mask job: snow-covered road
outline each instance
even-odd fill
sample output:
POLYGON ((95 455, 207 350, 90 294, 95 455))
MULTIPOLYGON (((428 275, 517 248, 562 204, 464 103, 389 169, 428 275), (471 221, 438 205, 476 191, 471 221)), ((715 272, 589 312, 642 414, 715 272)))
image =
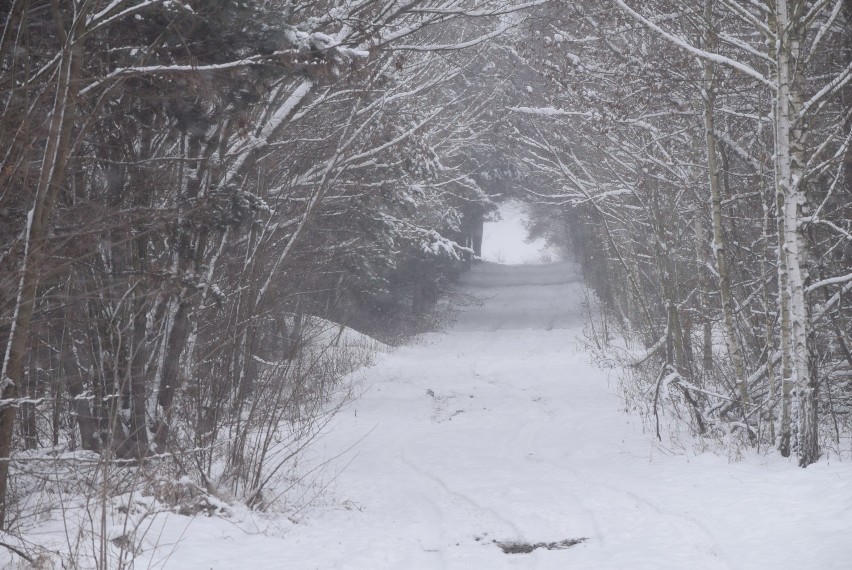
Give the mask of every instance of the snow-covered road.
POLYGON ((669 455, 656 448, 637 420, 626 413, 605 373, 590 364, 575 339, 583 331, 582 287, 572 265, 505 266, 486 264, 476 267, 465 282, 470 291, 486 301, 464 312, 450 332, 426 336, 420 343, 397 350, 365 373, 363 397, 341 413, 318 447, 331 457, 355 445, 335 463, 341 471, 326 492, 327 504, 312 508, 297 524, 286 522, 277 530, 273 519, 264 519, 265 533, 246 533, 241 526, 202 520, 193 523, 167 561, 170 568, 252 568, 398 570, 601 569, 807 569, 852 568, 852 467, 822 461, 804 471, 781 458, 752 456, 736 463, 711 455, 669 455), (505 554, 493 541, 552 542, 582 538, 586 541, 568 549, 539 549, 527 554, 505 554))

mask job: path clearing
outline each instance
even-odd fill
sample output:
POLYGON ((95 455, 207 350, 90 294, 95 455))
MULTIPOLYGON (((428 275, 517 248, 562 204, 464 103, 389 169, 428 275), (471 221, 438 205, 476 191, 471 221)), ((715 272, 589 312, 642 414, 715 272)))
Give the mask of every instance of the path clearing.
POLYGON ((253 534, 204 520, 193 523, 166 566, 177 568, 258 568, 379 570, 620 569, 817 569, 852 568, 852 467, 822 462, 804 470, 778 458, 751 457, 734 465, 717 456, 666 456, 656 450, 636 419, 626 414, 605 373, 591 365, 575 341, 583 326, 581 283, 572 265, 505 266, 486 264, 476 267, 465 282, 486 303, 464 312, 450 332, 427 336, 421 343, 395 351, 366 373, 364 396, 340 415, 320 446, 332 455, 362 440, 342 462, 351 461, 329 488, 338 506, 315 508, 300 522, 277 531, 269 519, 266 534, 253 534), (586 537, 587 541, 566 549, 538 549, 526 554, 506 554, 492 541, 555 542, 586 537))

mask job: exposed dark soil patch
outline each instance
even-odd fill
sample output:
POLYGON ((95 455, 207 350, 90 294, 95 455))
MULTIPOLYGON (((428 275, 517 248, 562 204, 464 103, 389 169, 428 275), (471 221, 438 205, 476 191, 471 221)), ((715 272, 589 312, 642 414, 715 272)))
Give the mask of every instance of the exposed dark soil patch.
POLYGON ((575 539, 567 539, 555 542, 547 542, 529 543, 509 541, 494 541, 497 546, 506 554, 522 554, 529 553, 537 549, 541 548, 549 550, 557 550, 569 548, 586 541, 586 538, 579 538, 575 539))

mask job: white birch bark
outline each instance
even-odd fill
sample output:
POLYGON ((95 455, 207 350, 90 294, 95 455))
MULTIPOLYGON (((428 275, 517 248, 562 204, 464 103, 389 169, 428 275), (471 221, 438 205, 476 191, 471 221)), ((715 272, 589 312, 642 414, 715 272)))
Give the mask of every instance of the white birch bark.
POLYGON ((811 324, 807 294, 808 270, 806 265, 807 243, 801 222, 806 197, 802 182, 804 171, 803 149, 807 132, 797 120, 801 106, 801 88, 802 70, 798 68, 802 35, 801 13, 805 6, 799 0, 775 0, 775 21, 778 47, 776 57, 778 80, 775 104, 775 147, 778 191, 783 197, 783 208, 779 213, 782 217, 783 237, 783 254, 786 264, 789 299, 789 330, 791 346, 791 363, 792 378, 798 397, 799 416, 798 421, 798 457, 800 466, 807 466, 819 458, 816 399, 817 385, 809 340, 811 324))

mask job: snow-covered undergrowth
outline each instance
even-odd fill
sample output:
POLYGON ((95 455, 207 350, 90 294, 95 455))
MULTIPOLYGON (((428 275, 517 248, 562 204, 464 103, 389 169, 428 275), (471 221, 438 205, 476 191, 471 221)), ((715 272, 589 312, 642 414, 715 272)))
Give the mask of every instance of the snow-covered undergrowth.
MULTIPOLYGON (((483 300, 481 306, 468 306, 449 333, 424 335, 419 342, 379 357, 377 364, 349 383, 360 396, 335 415, 304 453, 300 466, 307 472, 316 469, 323 475, 301 488, 314 500, 306 508, 252 511, 236 503, 217 516, 183 516, 170 511, 142 520, 147 532, 135 556, 136 568, 216 569, 479 570, 524 569, 754 569, 847 568, 852 555, 852 464, 824 459, 804 470, 787 460, 745 449, 738 461, 685 446, 677 452, 658 442, 638 413, 626 411, 616 382, 592 360, 582 343, 585 317, 583 286, 571 264, 512 266, 481 264, 465 278, 467 291, 483 300)), ((53 516, 30 534, 58 549, 64 538, 60 520, 53 516)), ((118 522, 110 523, 110 537, 120 538, 118 522)))
MULTIPOLYGON (((708 423, 705 417, 705 432, 699 433, 692 403, 685 398, 684 391, 666 374, 660 375, 660 353, 664 352, 664 346, 645 348, 634 332, 630 330, 627 321, 614 318, 603 311, 594 293, 588 289, 585 293, 584 306, 586 310, 584 331, 581 342, 593 361, 602 368, 610 371, 615 381, 624 412, 641 418, 643 430, 652 435, 659 447, 670 453, 696 453, 709 452, 725 456, 734 461, 742 458, 742 454, 751 445, 747 431, 739 429, 737 421, 708 423)), ((725 348, 720 340, 714 345, 719 352, 718 367, 725 366, 726 359, 720 357, 725 348)))
MULTIPOLYGON (((603 310, 594 293, 587 290, 584 295, 585 325, 581 342, 598 365, 611 371, 617 379, 618 390, 626 411, 641 417, 645 430, 653 434, 660 445, 674 453, 696 453, 709 452, 728 457, 733 462, 748 454, 772 455, 777 453, 780 429, 780 407, 775 396, 766 392, 765 368, 761 368, 748 380, 751 387, 765 387, 762 391, 754 388, 755 396, 744 415, 738 397, 736 377, 725 343, 721 325, 716 323, 710 331, 709 355, 697 355, 713 362, 690 375, 676 371, 665 363, 667 349, 664 336, 659 342, 646 349, 640 334, 630 329, 628 320, 603 310), (773 409, 768 408, 767 402, 775 403, 773 409)), ((827 404, 822 410, 820 420, 821 451, 826 461, 837 460, 852 461, 852 436, 848 427, 848 417, 837 413, 827 404)), ((691 351, 708 350, 701 347, 700 330, 693 332, 691 351)), ((830 391, 820 397, 831 403, 830 391)), ((792 445, 795 456, 796 435, 794 430, 792 445)), ((795 421, 797 410, 794 405, 792 413, 795 421)))
POLYGON ((251 532, 269 532, 266 522, 276 529, 287 522, 276 517, 294 517, 322 493, 328 479, 327 458, 312 457, 307 450, 339 410, 352 401, 354 386, 377 355, 389 352, 389 346, 358 332, 321 318, 305 317, 300 324, 297 356, 273 362, 256 358, 258 376, 238 417, 211 423, 206 441, 193 441, 191 428, 182 426, 196 419, 179 417, 175 423, 175 451, 153 455, 142 465, 82 450, 70 451, 66 446, 15 455, 12 496, 17 499, 9 530, 0 540, 0 567, 95 568, 164 567, 189 528, 202 519, 251 532))

